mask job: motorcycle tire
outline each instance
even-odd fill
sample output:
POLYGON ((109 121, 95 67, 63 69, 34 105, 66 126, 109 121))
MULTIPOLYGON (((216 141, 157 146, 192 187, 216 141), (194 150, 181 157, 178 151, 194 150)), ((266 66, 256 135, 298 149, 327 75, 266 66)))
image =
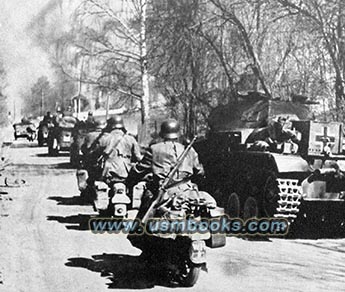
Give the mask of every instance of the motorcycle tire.
POLYGON ((38 139, 37 137, 38 142, 38 146, 41 147, 44 145, 44 139, 42 133, 39 132, 38 135, 38 139))
POLYGON ((53 147, 48 146, 48 155, 53 156, 57 156, 58 154, 58 149, 54 149, 53 147))
POLYGON ((180 263, 178 270, 174 276, 176 283, 177 281, 180 286, 187 287, 191 287, 195 285, 199 277, 200 271, 202 267, 202 265, 198 265, 191 262, 190 259, 186 259, 180 263))
POLYGON ((80 167, 80 160, 78 159, 79 157, 75 154, 71 152, 70 155, 70 163, 72 167, 76 167, 76 168, 80 167))
POLYGON ((110 218, 111 216, 111 212, 107 209, 105 210, 99 210, 99 216, 97 217, 102 218, 110 218))

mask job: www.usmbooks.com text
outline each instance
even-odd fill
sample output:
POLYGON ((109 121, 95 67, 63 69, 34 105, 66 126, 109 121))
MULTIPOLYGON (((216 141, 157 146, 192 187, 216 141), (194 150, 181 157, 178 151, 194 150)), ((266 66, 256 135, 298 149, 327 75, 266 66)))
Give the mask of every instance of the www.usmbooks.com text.
POLYGON ((166 220, 153 218, 147 221, 146 224, 142 224, 138 219, 132 220, 109 218, 93 218, 89 220, 89 227, 92 232, 96 234, 109 233, 133 233, 138 235, 146 233, 147 234, 164 234, 175 233, 182 234, 186 233, 189 234, 198 233, 203 234, 209 232, 217 234, 218 233, 237 235, 283 235, 287 234, 289 226, 288 221, 282 218, 269 218, 251 219, 244 221, 239 218, 230 218, 226 216, 219 217, 221 218, 205 219, 196 219, 192 218, 184 219, 166 220))

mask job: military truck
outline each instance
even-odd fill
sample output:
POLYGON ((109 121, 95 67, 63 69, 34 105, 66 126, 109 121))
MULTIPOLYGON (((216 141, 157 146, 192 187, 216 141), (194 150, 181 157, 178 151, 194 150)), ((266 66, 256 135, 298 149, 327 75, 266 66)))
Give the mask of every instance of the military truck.
MULTIPOLYGON (((243 127, 244 118, 236 110, 232 109, 237 115, 235 123, 229 122, 229 115, 225 118, 218 114, 219 124, 215 123, 211 124, 211 129, 206 138, 198 142, 195 147, 205 168, 206 178, 205 189, 214 195, 219 205, 225 208, 227 214, 233 218, 241 217, 245 220, 254 217, 272 217, 287 218, 291 224, 288 236, 303 238, 333 237, 345 235, 345 174, 345 157, 343 147, 343 127, 341 123, 324 123, 307 120, 309 111, 304 111, 304 105, 288 102, 266 101, 267 107, 264 114, 257 110, 257 118, 261 113, 261 118, 250 121, 252 126, 255 121, 262 127, 265 123, 263 119, 269 120, 276 116, 288 115, 292 117, 291 128, 301 135, 297 153, 293 153, 290 141, 279 144, 274 151, 267 149, 259 151, 246 142, 248 134, 252 132, 254 128, 243 127)), ((248 113, 248 109, 241 112, 248 113)))

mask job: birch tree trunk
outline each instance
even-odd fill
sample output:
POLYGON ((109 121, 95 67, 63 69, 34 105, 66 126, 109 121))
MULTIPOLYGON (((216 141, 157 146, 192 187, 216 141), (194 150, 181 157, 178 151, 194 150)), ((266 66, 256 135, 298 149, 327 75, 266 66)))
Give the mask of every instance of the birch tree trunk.
POLYGON ((149 78, 148 74, 147 53, 146 30, 147 6, 147 0, 140 0, 141 9, 140 38, 140 57, 141 77, 142 87, 143 93, 140 101, 141 105, 141 127, 142 127, 140 135, 140 140, 143 142, 148 141, 150 132, 150 110, 149 87, 149 78))

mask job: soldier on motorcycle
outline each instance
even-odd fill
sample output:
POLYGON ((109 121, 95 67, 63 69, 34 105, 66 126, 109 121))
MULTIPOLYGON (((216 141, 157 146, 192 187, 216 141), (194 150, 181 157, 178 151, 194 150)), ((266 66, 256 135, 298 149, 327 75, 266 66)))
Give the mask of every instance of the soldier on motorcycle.
POLYGON ((122 118, 120 116, 116 116, 109 119, 105 128, 100 136, 91 147, 89 154, 95 153, 99 155, 99 158, 103 159, 104 163, 103 167, 102 176, 103 180, 108 183, 115 181, 125 181, 132 166, 132 163, 138 162, 141 158, 140 148, 135 138, 127 134, 122 118))
POLYGON ((53 119, 52 115, 51 114, 49 110, 43 118, 42 123, 47 124, 52 123, 53 119))
MULTIPOLYGON (((132 136, 127 134, 122 118, 120 116, 116 116, 108 119, 106 127, 102 130, 98 129, 88 134, 81 149, 84 155, 82 164, 87 171, 88 177, 86 181, 87 185, 84 193, 93 203, 95 208, 103 215, 117 215, 121 214, 119 210, 125 210, 121 206, 118 211, 116 207, 119 202, 114 199, 116 197, 120 200, 116 195, 118 193, 125 195, 125 191, 123 192, 124 183, 132 166, 133 163, 138 162, 141 158, 140 148, 136 140, 132 136), (109 202, 107 206, 100 202, 105 202, 104 196, 97 193, 97 190, 103 189, 106 184, 112 190, 109 194, 106 192, 109 202)), ((127 195, 125 201, 130 201, 127 195)), ((125 198, 122 195, 121 200, 125 198)))
MULTIPOLYGON (((163 122, 161 126, 161 130, 159 134, 164 141, 151 145, 148 149, 142 160, 133 167, 130 172, 126 182, 127 186, 131 188, 151 172, 153 175, 152 181, 147 185, 148 193, 145 197, 146 200, 151 196, 156 197, 160 187, 171 169, 173 168, 181 154, 184 150, 185 146, 178 142, 180 128, 178 122, 172 118, 163 122)), ((203 176, 204 172, 203 166, 200 164, 197 153, 192 147, 178 168, 178 170, 170 180, 169 184, 166 188, 167 194, 171 194, 171 192, 178 193, 178 196, 194 196, 201 197, 212 204, 216 204, 214 199, 206 193, 202 192, 197 192, 194 185, 191 182, 192 176, 203 176)), ((142 203, 141 207, 145 208, 142 203)))
POLYGON ((100 169, 100 165, 98 165, 98 161, 100 153, 98 153, 92 149, 93 144, 97 143, 97 139, 99 139, 102 135, 102 131, 105 125, 100 121, 95 121, 94 125, 86 135, 83 143, 80 148, 82 154, 81 164, 83 168, 87 170, 89 178, 88 184, 93 185, 94 180, 100 179, 102 174, 102 170, 100 169))
POLYGON ((216 208, 216 202, 212 196, 205 192, 199 191, 197 187, 191 180, 193 176, 203 175, 204 171, 199 161, 197 152, 192 147, 192 142, 186 147, 178 142, 179 134, 179 124, 174 118, 162 122, 160 134, 163 141, 150 145, 142 160, 132 168, 126 182, 128 187, 132 187, 151 172, 153 180, 149 182, 136 218, 140 220, 146 231, 142 234, 135 234, 135 231, 129 234, 128 238, 132 245, 142 250, 140 259, 147 264, 148 275, 154 282, 155 276, 174 285, 180 285, 189 287, 194 285, 198 278, 199 272, 202 266, 206 266, 205 252, 205 241, 208 235, 201 239, 200 235, 181 233, 177 230, 171 230, 169 234, 151 233, 149 219, 162 219, 162 222, 173 222, 177 220, 185 221, 190 216, 206 218, 211 218, 210 210, 216 208), (197 261, 192 255, 200 255, 197 261), (199 246, 193 251, 193 244, 199 246))

